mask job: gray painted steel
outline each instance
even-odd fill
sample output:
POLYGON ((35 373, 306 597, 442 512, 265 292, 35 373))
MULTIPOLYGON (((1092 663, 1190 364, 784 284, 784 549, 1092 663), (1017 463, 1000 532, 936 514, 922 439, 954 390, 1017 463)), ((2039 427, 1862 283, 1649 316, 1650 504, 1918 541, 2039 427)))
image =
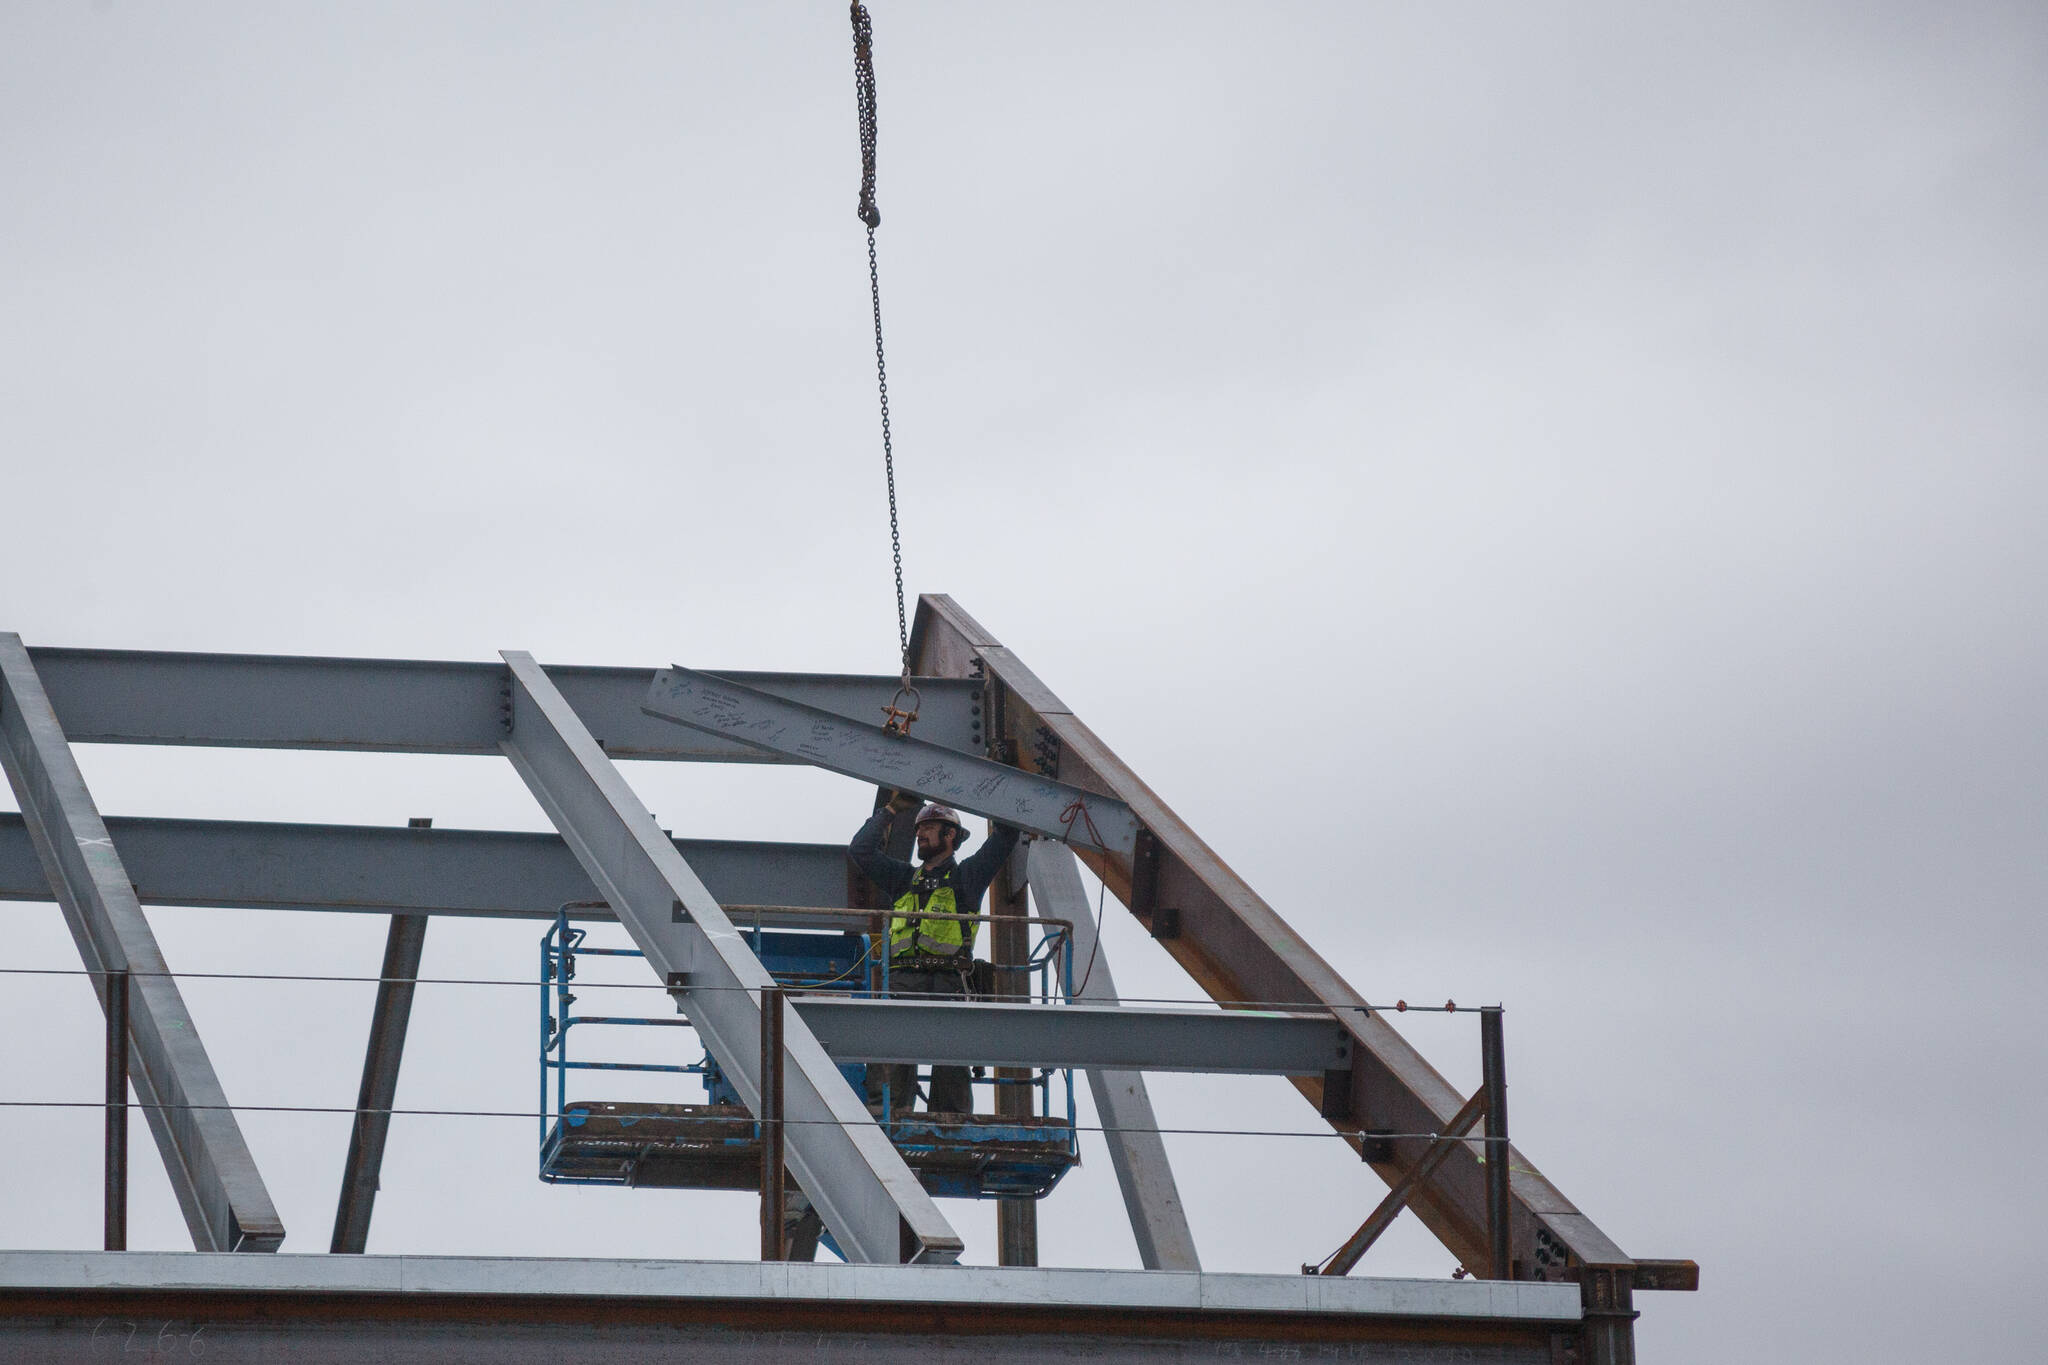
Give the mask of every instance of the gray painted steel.
POLYGON ((1326 1015, 991 1002, 927 1001, 811 996, 794 999, 797 1010, 836 1062, 919 1062, 942 1065, 1109 1068, 1113 1070, 1312 1076, 1349 1066, 1348 1034, 1326 1015))
POLYGON ((466 1294, 479 1296, 856 1303, 1245 1312, 1536 1322, 1572 1326, 1581 1320, 1580 1291, 1576 1283, 1168 1272, 1085 1268, 883 1265, 784 1262, 375 1255, 356 1257, 286 1254, 261 1259, 152 1251, 118 1253, 82 1251, 0 1251, 0 1290, 115 1288, 138 1289, 233 1289, 272 1293, 466 1294))
MULTIPOLYGON (((120 817, 104 820, 143 904, 552 919, 563 903, 594 900, 597 889, 558 834, 120 817)), ((784 907, 845 907, 849 863, 840 845, 674 839, 675 846, 721 904, 784 907)), ((49 901, 52 896, 21 816, 0 812, 0 900, 49 901)), ((863 928, 867 918, 851 914, 824 922, 786 914, 763 922, 799 926, 863 928)), ((611 912, 601 906, 572 910, 572 919, 610 920, 611 912)))
POLYGON ((330 1251, 336 1253, 361 1253, 365 1251, 380 1175, 428 920, 420 915, 393 915, 374 1004, 356 1115, 345 1160, 330 1251))
POLYGON ((887 734, 875 723, 853 721, 761 691, 729 678, 673 666, 656 674, 644 708, 648 714, 878 785, 916 793, 1062 842, 1130 854, 1139 828, 1136 819, 1121 801, 970 754, 934 740, 918 721, 918 737, 887 734), (1086 819, 1066 815, 1077 801, 1086 803, 1086 819))
POLYGON ((0 1253, 0 1356, 43 1362, 97 1361, 122 1354, 225 1362, 287 1360, 315 1365, 439 1365, 472 1360, 561 1365, 781 1364, 792 1360, 1022 1364, 1046 1359, 1155 1365, 1237 1358, 1339 1359, 1388 1365, 1550 1365, 1554 1338, 1581 1327, 1576 1286, 1055 1269, 377 1256, 230 1258, 154 1253, 0 1253))
MULTIPOLYGON (((662 980, 681 983, 678 998, 700 1036, 752 1113, 760 1114, 761 991, 774 985, 726 916, 531 656, 506 652, 513 685, 510 732, 500 741, 503 750, 662 980)), ((784 1112, 791 1121, 787 1144, 788 1165, 843 1249, 860 1261, 896 1262, 900 1256, 899 1228, 907 1223, 924 1259, 957 1260, 963 1243, 800 1018, 788 1021, 784 1112)))
MULTIPOLYGON (((306 1327, 276 1320, 166 1319, 128 1309, 116 1297, 93 1291, 67 1316, 26 1320, 0 1317, 0 1350, 10 1360, 56 1365, 117 1360, 125 1343, 139 1359, 178 1360, 195 1344, 211 1365, 288 1361, 295 1365, 608 1365, 786 1365, 798 1361, 887 1365, 1039 1365, 1048 1360, 1087 1365, 1211 1365, 1222 1357, 1344 1360, 1360 1365, 1554 1365, 1555 1355, 1526 1332, 1515 1342, 1407 1341, 1361 1328, 1360 1339, 1295 1343, 1275 1329, 1240 1331, 1221 1341, 1215 1335, 1135 1334, 1121 1324, 1112 1332, 962 1329, 885 1331, 793 1325, 620 1322, 562 1324, 489 1321, 470 1310, 470 1321, 393 1321, 385 1309, 333 1324, 323 1319, 306 1327)), ((181 1291, 176 1301, 204 1314, 207 1300, 181 1291)))
MULTIPOLYGON (((1199 1270, 1199 1257, 1141 1071, 1089 1070, 1088 1081, 1110 1155, 1142 1262, 1148 1269, 1199 1270)), ((1073 926, 1073 959, 1082 980, 1066 983, 1069 991, 1088 1003, 1115 1004, 1117 997, 1115 982, 1099 940, 1099 930, 1071 851, 1037 840, 1029 846, 1026 868, 1030 892, 1040 916, 1065 920, 1073 926)))
MULTIPOLYGON (((0 756, 22 812, 23 820, 86 967, 93 972, 130 971, 129 1032, 132 1048, 130 1076, 197 1248, 209 1251, 271 1251, 286 1234, 176 984, 172 979, 127 875, 18 635, 0 633, 0 756)), ((105 1005, 105 976, 95 976, 94 984, 105 1005)))
MULTIPOLYGON (((502 664, 486 663, 38 648, 30 651, 61 724, 73 742, 230 746, 496 755, 508 679, 502 664)), ((546 672, 593 734, 613 758, 737 762, 791 761, 651 720, 639 710, 652 669, 550 666, 546 672)), ((878 721, 899 680, 868 676, 744 672, 731 675, 757 688, 844 716, 878 721)), ((983 743, 971 680, 918 680, 924 699, 919 729, 944 743, 980 751, 983 743)))

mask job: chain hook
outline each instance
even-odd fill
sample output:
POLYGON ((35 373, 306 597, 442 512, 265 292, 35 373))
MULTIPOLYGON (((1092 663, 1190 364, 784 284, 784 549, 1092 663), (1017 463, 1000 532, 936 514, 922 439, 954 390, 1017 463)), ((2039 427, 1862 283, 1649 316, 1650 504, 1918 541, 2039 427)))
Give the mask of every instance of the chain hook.
POLYGON ((921 692, 911 684, 906 673, 890 704, 882 708, 886 718, 883 727, 884 733, 908 736, 912 724, 916 721, 921 703, 921 692), (900 705, 907 696, 910 700, 907 707, 900 705))

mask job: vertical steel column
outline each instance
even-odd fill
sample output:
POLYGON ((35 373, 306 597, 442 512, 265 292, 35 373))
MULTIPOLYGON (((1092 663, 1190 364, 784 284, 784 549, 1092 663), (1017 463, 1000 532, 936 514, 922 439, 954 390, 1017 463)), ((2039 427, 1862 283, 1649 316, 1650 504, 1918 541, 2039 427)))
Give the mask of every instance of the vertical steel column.
MULTIPOLYGON (((354 1124, 347 1153, 329 1252, 357 1255, 365 1251, 389 1128, 428 919, 426 915, 394 915, 391 920, 374 1006, 354 1124)), ((411 828, 425 829, 429 822, 413 820, 411 828)))
MULTIPOLYGON (((1018 848, 989 889, 991 924, 991 958, 996 998, 1022 1000, 1030 994, 1024 966, 1029 957, 1028 904, 1024 872, 1027 850, 1018 848)), ((1037 1199, 1005 1198, 997 1200, 999 1265, 1007 1266, 1034 1266, 1038 1264, 1037 1199)), ((995 1112, 1002 1117, 1028 1118, 1032 1111, 1032 1068, 998 1067, 995 1071, 995 1112)))
POLYGON ((1502 1010, 1498 1005, 1481 1009, 1481 1035, 1485 1116, 1486 1207, 1490 1257, 1489 1278, 1513 1279, 1510 1245, 1510 1159, 1506 1105, 1502 1010))
POLYGON ((128 1144, 127 1102, 129 1085, 128 1054, 129 973, 124 970, 106 974, 105 1088, 106 1092, 104 1182, 104 1250, 126 1250, 127 1236, 128 1144))
POLYGON ((762 1085, 761 1122, 761 1240, 763 1261, 787 1260, 784 1233, 786 1189, 784 1102, 784 1026, 786 1014, 786 991, 780 987, 762 990, 761 1067, 762 1085))

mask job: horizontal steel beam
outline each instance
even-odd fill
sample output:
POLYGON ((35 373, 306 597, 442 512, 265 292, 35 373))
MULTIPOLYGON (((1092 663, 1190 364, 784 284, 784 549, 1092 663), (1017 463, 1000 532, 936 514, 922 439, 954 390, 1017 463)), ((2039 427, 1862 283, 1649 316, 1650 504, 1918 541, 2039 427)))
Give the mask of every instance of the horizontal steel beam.
MULTIPOLYGON (((527 654, 506 652, 513 688, 510 727, 500 746, 661 979, 669 984, 700 1038, 751 1112, 763 1115, 761 1056, 763 992, 774 988, 771 976, 543 671, 527 654)), ((787 1118, 786 1163, 850 1260, 892 1263, 902 1259, 906 1235, 920 1260, 957 1261, 964 1244, 800 1017, 786 1020, 781 1115, 787 1118)))
POLYGON ((765 752, 938 801, 1076 846, 1130 855, 1139 826, 1129 807, 1120 800, 957 750, 920 728, 918 737, 886 733, 878 723, 849 719, 748 686, 744 681, 676 666, 657 673, 644 708, 649 715, 755 747, 765 752))
POLYGON ((495 1365, 594 1365, 594 1361, 753 1365, 802 1359, 908 1365, 971 1359, 981 1365, 1119 1365, 1241 1358, 1338 1359, 1369 1365, 1439 1365, 1452 1360, 1483 1360, 1492 1365, 1552 1365, 1578 1337, 1583 1318, 1576 1286, 1522 1282, 1348 1279, 1289 1275, 1160 1275, 1141 1271, 970 1266, 844 1266, 835 1264, 425 1256, 287 1257, 261 1264, 178 1253, 0 1252, 0 1357, 49 1365, 118 1360, 123 1342, 139 1357, 193 1361, 289 1360, 298 1365, 393 1365, 397 1362, 489 1360, 495 1365))
MULTIPOLYGON (((509 681, 500 663, 121 651, 37 647, 29 651, 60 722, 72 742, 411 752, 496 756, 509 681)), ((556 665, 546 672, 608 754, 615 759, 741 762, 787 762, 764 752, 651 720, 639 710, 653 669, 556 665)), ((753 687, 843 716, 878 720, 896 691, 897 678, 854 675, 739 672, 729 675, 753 687)), ((981 751, 980 686, 970 680, 917 680, 924 697, 919 730, 945 745, 981 751)))
POLYGON ((104 1005, 109 972, 130 973, 127 1004, 129 1073, 196 1247, 203 1251, 275 1251, 286 1233, 177 985, 171 976, 106 824, 102 821, 26 650, 14 634, 0 634, 0 759, 22 811, 21 820, 47 877, 44 896, 56 899, 104 1005))
MULTIPOLYGON (((558 834, 120 817, 103 822, 119 849, 136 894, 143 904, 553 919, 563 903, 592 901, 599 893, 558 834)), ((844 908, 848 897, 848 860, 840 845, 674 839, 675 846, 723 905, 844 908)), ((53 899, 22 816, 0 812, 0 901, 53 899)), ((864 928, 869 917, 851 912, 827 919, 770 912, 762 921, 771 927, 864 928)), ((614 915, 600 906, 573 910, 572 919, 613 920, 614 915)))
POLYGON ((791 1002, 836 1062, 913 1062, 948 1065, 1101 1068, 1128 1071, 1317 1076, 1350 1066, 1348 1033, 1329 1017, 1258 1012, 979 1002, 798 996, 791 1002))

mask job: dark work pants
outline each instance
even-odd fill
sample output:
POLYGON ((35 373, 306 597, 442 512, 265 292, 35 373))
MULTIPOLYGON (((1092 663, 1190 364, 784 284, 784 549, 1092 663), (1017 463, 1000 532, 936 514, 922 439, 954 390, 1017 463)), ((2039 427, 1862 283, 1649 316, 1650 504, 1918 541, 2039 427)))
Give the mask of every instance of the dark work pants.
MULTIPOLYGON (((886 1090, 892 1115, 901 1116, 912 1112, 916 1085, 916 1066, 908 1064, 870 1064, 866 1073, 866 1096, 870 1108, 879 1110, 886 1090)), ((967 998, 968 992, 961 972, 891 971, 890 978, 891 995, 910 998, 929 997, 967 998)), ((963 1066, 933 1066, 928 1111, 934 1113, 972 1113, 972 1096, 969 1069, 963 1066)))

